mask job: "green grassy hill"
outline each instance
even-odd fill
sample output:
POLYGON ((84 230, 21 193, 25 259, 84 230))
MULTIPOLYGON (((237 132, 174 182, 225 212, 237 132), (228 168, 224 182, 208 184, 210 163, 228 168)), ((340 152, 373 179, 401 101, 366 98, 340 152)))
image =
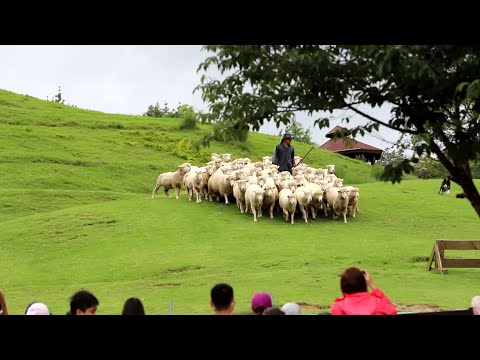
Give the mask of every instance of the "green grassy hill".
MULTIPOLYGON (((118 314, 125 299, 134 295, 143 299, 147 313, 166 314, 170 298, 176 314, 210 314, 209 290, 216 282, 225 281, 234 285, 237 301, 237 312, 249 312, 249 299, 257 291, 271 291, 277 304, 289 301, 303 302, 314 312, 329 306, 339 293, 339 273, 347 266, 360 266, 369 270, 379 286, 399 305, 427 304, 447 308, 467 307, 472 296, 478 293, 480 269, 455 269, 445 276, 424 270, 435 238, 479 239, 480 229, 477 216, 466 201, 455 199, 453 195, 459 188, 453 185, 451 196, 437 196, 439 181, 408 180, 396 185, 376 182, 372 168, 360 162, 317 149, 310 153, 307 163, 317 166, 336 164, 338 175, 344 177, 345 183, 358 185, 361 190, 358 216, 347 224, 323 218, 304 225, 298 216, 295 226, 285 223, 279 216, 272 220, 264 217, 255 225, 251 217, 240 213, 234 205, 205 202, 201 204, 189 203, 183 191, 179 200, 165 198, 161 191, 155 199, 150 198, 158 173, 175 169, 178 164, 188 160, 201 166, 212 152, 231 152, 235 158, 249 156, 253 161, 271 153, 278 140, 275 136, 251 133, 247 144, 225 144, 214 142, 210 148, 194 153, 190 145, 212 130, 209 125, 200 125, 198 130, 178 131, 179 120, 108 114, 74 108, 0 90, 0 282, 12 313, 22 313, 29 302, 36 300, 46 302, 56 315, 68 310, 68 297, 81 287, 91 290, 100 300, 99 314, 118 314)), ((310 146, 295 142, 295 150, 300 155, 306 153, 310 146)))

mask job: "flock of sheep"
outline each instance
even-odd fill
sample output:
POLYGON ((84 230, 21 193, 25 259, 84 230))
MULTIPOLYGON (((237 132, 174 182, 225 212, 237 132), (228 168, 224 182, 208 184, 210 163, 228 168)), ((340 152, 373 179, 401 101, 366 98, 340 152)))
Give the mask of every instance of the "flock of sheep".
POLYGON ((229 204, 229 200, 234 198, 241 213, 248 213, 250 209, 255 223, 262 215, 262 209, 267 210, 271 219, 275 210, 282 211, 285 219, 294 225, 294 215, 298 208, 304 220, 308 224, 309 213, 314 220, 318 210, 322 210, 327 218, 329 209, 333 215, 333 220, 341 216, 347 224, 347 214, 355 217, 358 207, 359 189, 351 186, 343 186, 343 179, 335 177, 335 165, 328 165, 326 169, 310 167, 302 161, 300 157, 295 156, 295 166, 291 175, 288 171, 278 172, 278 166, 272 163, 272 156, 264 156, 262 162, 252 162, 247 158, 240 158, 232 161, 231 154, 220 154, 212 153, 210 162, 202 167, 193 166, 189 163, 180 164, 175 172, 167 172, 159 175, 152 195, 153 199, 159 188, 163 187, 166 196, 170 198, 169 190, 174 189, 177 200, 183 186, 186 190, 190 202, 195 192, 197 204, 202 202, 202 196, 206 199, 219 201, 224 198, 225 204, 229 204))

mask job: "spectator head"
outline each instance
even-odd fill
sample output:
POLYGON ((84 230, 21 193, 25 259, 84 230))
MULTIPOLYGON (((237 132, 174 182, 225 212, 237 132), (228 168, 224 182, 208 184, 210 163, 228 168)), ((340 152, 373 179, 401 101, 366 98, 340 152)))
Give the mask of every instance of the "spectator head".
POLYGON ((99 307, 99 302, 97 298, 93 294, 88 291, 84 290, 80 290, 73 295, 70 299, 70 311, 71 315, 95 315, 98 305, 99 307))
POLYGON ((262 315, 285 315, 285 313, 281 310, 275 307, 269 307, 263 311, 262 315))
POLYGON ((472 305, 473 314, 476 315, 480 315, 480 296, 475 296, 472 298, 471 307, 472 305))
POLYGON ((251 304, 252 311, 256 314, 262 314, 265 309, 272 307, 272 301, 271 297, 268 293, 262 292, 258 292, 260 293, 257 293, 252 297, 251 304))
POLYGON ((360 292, 367 292, 367 284, 364 273, 358 268, 353 267, 345 270, 341 277, 341 289, 344 294, 352 294, 360 292))
POLYGON ((232 314, 234 309, 235 304, 234 297, 234 293, 233 288, 229 285, 225 283, 220 283, 211 288, 211 301, 210 303, 213 309, 216 314, 232 314))
POLYGON ((8 315, 8 311, 6 301, 4 296, 2 292, 0 290, 0 315, 8 315))
POLYGON ((299 305, 295 303, 291 302, 292 303, 287 303, 283 305, 281 309, 285 314, 286 315, 301 315, 301 310, 299 305))
POLYGON ((38 302, 33 302, 28 305, 25 312, 25 315, 51 315, 51 314, 48 308, 45 304, 38 302))
POLYGON ((131 297, 125 301, 122 313, 122 315, 145 315, 145 312, 144 307, 140 299, 133 297, 131 297))

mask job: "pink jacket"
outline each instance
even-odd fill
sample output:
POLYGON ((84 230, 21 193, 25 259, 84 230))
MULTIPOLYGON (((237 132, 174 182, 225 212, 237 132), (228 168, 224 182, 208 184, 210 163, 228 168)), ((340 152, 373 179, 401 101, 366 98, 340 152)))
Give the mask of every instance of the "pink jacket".
POLYGON ((376 288, 371 292, 362 292, 351 294, 344 294, 342 298, 337 298, 331 307, 331 314, 334 315, 396 315, 397 311, 395 307, 380 289, 376 288))

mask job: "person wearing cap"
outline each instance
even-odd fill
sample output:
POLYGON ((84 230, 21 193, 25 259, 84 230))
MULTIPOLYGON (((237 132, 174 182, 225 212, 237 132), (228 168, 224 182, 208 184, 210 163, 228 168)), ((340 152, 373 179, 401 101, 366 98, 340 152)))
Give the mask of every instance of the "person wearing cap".
POLYGON ((285 133, 282 138, 281 143, 276 146, 272 158, 272 164, 279 166, 278 170, 279 172, 286 171, 290 172, 292 174, 294 162, 294 157, 295 155, 293 145, 292 147, 291 142, 294 138, 291 134, 285 133))
POLYGON ((471 303, 473 315, 480 315, 480 295, 479 297, 478 295, 473 297, 471 303))
POLYGON ((35 302, 28 305, 26 310, 25 315, 51 315, 51 314, 48 308, 45 304, 39 302, 35 302))
POLYGON ((251 306, 252 310, 255 314, 260 315, 267 309, 273 306, 271 297, 268 293, 262 292, 260 292, 253 295, 251 302, 251 306))

